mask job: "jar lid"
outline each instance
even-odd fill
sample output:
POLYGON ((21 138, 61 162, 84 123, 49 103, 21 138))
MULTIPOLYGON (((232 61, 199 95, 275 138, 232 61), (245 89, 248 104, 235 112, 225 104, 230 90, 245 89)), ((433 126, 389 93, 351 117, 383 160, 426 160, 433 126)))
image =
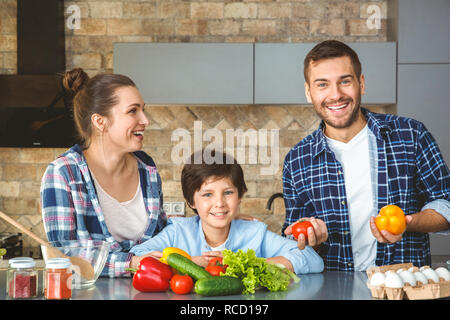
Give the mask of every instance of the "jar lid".
POLYGON ((34 260, 32 261, 23 261, 18 260, 20 261, 13 261, 10 265, 11 268, 34 268, 36 264, 34 260))
POLYGON ((67 258, 51 258, 46 261, 46 269, 59 269, 68 268, 72 265, 69 259, 67 258))
POLYGON ((34 261, 34 259, 30 257, 14 257, 16 258, 9 259, 8 263, 11 264, 15 262, 24 261, 34 261))

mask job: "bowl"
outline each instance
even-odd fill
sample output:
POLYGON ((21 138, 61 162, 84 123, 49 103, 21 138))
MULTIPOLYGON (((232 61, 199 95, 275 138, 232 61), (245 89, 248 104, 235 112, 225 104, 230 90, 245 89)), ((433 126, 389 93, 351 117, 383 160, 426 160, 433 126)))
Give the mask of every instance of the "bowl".
POLYGON ((100 275, 105 265, 109 251, 110 245, 108 242, 97 240, 63 240, 61 241, 48 242, 52 248, 42 245, 41 244, 41 249, 44 260, 46 262, 51 258, 68 256, 67 257, 71 260, 73 273, 72 288, 79 289, 86 289, 94 286, 96 281, 100 275))

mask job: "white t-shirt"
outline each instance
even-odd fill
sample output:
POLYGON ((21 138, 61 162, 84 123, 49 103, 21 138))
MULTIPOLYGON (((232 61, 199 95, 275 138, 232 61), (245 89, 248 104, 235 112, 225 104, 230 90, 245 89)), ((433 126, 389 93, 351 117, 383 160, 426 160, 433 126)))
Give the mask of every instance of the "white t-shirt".
POLYGON ((375 264, 376 254, 377 242, 370 229, 370 217, 375 216, 377 212, 372 181, 371 164, 369 150, 369 145, 368 126, 366 125, 360 132, 347 143, 340 142, 326 137, 329 147, 333 151, 343 170, 349 215, 351 238, 355 270, 362 271, 375 264))
POLYGON ((133 240, 137 240, 141 238, 147 228, 148 218, 140 185, 140 181, 138 182, 138 186, 134 196, 130 201, 120 202, 105 192, 91 171, 91 175, 93 178, 94 184, 96 188, 100 206, 102 209, 105 221, 109 231, 116 241, 133 240))

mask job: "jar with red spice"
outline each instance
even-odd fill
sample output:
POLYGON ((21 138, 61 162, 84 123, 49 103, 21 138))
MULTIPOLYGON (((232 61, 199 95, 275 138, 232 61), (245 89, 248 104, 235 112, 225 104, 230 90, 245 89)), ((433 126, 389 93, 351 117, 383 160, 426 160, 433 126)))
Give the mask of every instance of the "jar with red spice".
POLYGON ((35 267, 35 262, 36 261, 32 260, 27 261, 21 260, 10 262, 7 275, 8 297, 14 299, 22 299, 33 298, 37 297, 38 293, 38 273, 35 267))
MULTIPOLYGON (((8 262, 8 270, 12 269, 11 268, 11 264, 15 263, 13 262, 24 261, 34 261, 34 259, 30 257, 14 257, 16 258, 9 259, 8 262)), ((7 278, 6 281, 6 296, 9 296, 9 282, 7 278)))
POLYGON ((44 274, 44 293, 46 299, 70 299, 72 295, 72 272, 71 263, 69 259, 63 258, 55 258, 49 259, 46 262, 44 274))

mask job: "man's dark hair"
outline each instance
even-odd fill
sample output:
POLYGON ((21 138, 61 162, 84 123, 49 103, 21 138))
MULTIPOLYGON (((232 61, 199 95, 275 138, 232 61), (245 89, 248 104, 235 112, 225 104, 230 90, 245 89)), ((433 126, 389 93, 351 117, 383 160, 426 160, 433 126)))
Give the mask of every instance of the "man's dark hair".
POLYGON ((310 64, 324 59, 329 59, 341 57, 348 56, 350 59, 358 81, 359 81, 362 71, 361 63, 356 52, 344 43, 336 40, 326 40, 316 45, 307 55, 304 60, 304 76, 305 80, 309 85, 309 72, 310 64))

